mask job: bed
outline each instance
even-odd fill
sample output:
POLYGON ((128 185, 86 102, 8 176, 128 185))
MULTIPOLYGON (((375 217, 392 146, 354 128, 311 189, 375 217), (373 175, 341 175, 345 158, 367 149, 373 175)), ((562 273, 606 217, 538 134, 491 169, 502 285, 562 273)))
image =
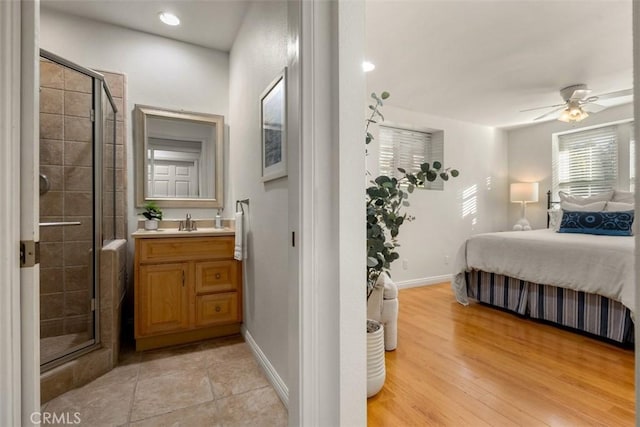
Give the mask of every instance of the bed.
POLYGON ((633 344, 634 282, 634 236, 595 235, 575 233, 558 233, 554 228, 523 232, 515 231, 483 234, 472 236, 461 246, 456 259, 454 279, 452 285, 457 301, 465 305, 472 299, 531 318, 541 320, 626 345, 633 344))

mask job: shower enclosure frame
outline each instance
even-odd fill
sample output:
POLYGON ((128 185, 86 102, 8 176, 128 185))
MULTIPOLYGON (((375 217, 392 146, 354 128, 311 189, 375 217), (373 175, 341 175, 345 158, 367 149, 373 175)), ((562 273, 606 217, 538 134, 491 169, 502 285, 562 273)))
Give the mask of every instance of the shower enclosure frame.
MULTIPOLYGON (((104 76, 94 70, 81 66, 44 49, 40 49, 40 57, 83 74, 92 78, 92 112, 91 116, 92 128, 92 144, 93 154, 92 158, 93 198, 93 240, 92 249, 93 253, 91 270, 93 295, 91 301, 91 309, 90 313, 93 317, 93 338, 65 350, 64 355, 56 355, 49 360, 42 361, 40 367, 42 373, 92 351, 100 347, 100 302, 99 298, 100 252, 104 244, 102 224, 103 220, 103 147, 105 143, 104 138, 103 113, 103 89, 114 112, 113 128, 114 150, 115 150, 116 128, 115 115, 118 111, 104 76)), ((113 205, 115 210, 115 172, 113 178, 113 205)), ((115 213, 113 219, 113 229, 115 233, 115 213)), ((115 151, 112 158, 115 164, 115 151)))

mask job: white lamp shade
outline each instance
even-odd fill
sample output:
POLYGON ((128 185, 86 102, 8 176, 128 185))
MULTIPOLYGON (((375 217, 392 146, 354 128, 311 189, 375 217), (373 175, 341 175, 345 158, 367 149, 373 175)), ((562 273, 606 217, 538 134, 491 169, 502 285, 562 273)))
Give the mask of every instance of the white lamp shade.
POLYGON ((512 183, 510 186, 510 198, 511 202, 538 202, 539 184, 536 182, 532 183, 512 183))

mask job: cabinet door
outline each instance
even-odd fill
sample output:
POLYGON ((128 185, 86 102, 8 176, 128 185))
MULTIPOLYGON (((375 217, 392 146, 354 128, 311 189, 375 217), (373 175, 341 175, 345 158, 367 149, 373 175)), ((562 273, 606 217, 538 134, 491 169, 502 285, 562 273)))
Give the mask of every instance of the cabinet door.
POLYGON ((224 260, 222 261, 214 261, 198 262, 195 264, 196 272, 196 292, 198 295, 206 293, 223 292, 235 291, 238 287, 238 262, 233 260, 224 260))
POLYGON ((140 282, 138 288, 140 295, 137 296, 138 306, 138 331, 140 335, 150 335, 171 332, 187 328, 189 323, 188 306, 187 263, 176 263, 174 264, 161 264, 141 265, 139 273, 140 282))

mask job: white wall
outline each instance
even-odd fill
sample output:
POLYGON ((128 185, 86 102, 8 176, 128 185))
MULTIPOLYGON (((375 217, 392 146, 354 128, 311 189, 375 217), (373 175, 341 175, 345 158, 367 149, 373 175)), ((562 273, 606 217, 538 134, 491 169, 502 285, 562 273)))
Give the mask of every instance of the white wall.
POLYGON ((259 100, 263 91, 287 64, 287 2, 254 2, 247 12, 230 53, 230 107, 229 122, 230 130, 229 176, 233 186, 230 193, 232 200, 250 198, 250 205, 246 211, 245 225, 247 229, 248 258, 244 263, 244 297, 245 301, 244 322, 247 330, 267 357, 283 381, 287 384, 288 378, 288 263, 289 234, 288 229, 288 178, 283 178, 265 183, 261 182, 261 142, 259 100))
MULTIPOLYGON (((166 108, 223 115, 226 120, 229 113, 229 57, 227 53, 90 20, 43 9, 41 13, 41 47, 66 59, 89 68, 122 73, 126 75, 126 96, 125 119, 127 123, 126 145, 127 157, 127 177, 128 225, 130 234, 137 228, 137 220, 141 218, 135 205, 134 194, 135 188, 132 113, 135 103, 166 108)), ((187 209, 195 218, 214 218, 215 209, 193 209, 187 209)), ((230 189, 229 180, 225 178, 225 215, 230 216, 233 211, 229 195, 230 189)), ((184 218, 187 210, 165 208, 165 219, 184 218)), ((228 152, 228 138, 224 149, 228 152)))
MULTIPOLYGON (((539 182, 540 199, 538 203, 527 204, 527 218, 531 224, 532 228, 546 228, 546 192, 551 189, 552 181, 552 134, 570 130, 594 126, 631 118, 633 117, 633 108, 632 103, 620 106, 613 107, 591 116, 585 120, 573 125, 555 120, 535 125, 514 129, 508 131, 508 150, 509 182, 539 182)), ((509 211, 509 224, 515 223, 520 215, 520 204, 510 204, 509 211)))
MULTIPOLYGON (((409 198, 410 206, 405 212, 416 217, 414 221, 403 224, 399 236, 399 259, 392 264, 391 272, 394 282, 418 283, 452 273, 456 254, 460 246, 468 236, 479 233, 505 230, 507 226, 507 145, 505 132, 498 129, 420 113, 386 105, 382 109, 386 123, 421 130, 435 129, 444 131, 444 166, 459 169, 460 176, 445 183, 444 191, 416 190, 409 198), (408 268, 403 270, 403 260, 407 261, 408 268)), ((376 162, 377 158, 377 146, 375 141, 369 146, 368 169, 373 177, 377 176, 376 162)), ((375 137, 378 129, 373 129, 375 137)))

